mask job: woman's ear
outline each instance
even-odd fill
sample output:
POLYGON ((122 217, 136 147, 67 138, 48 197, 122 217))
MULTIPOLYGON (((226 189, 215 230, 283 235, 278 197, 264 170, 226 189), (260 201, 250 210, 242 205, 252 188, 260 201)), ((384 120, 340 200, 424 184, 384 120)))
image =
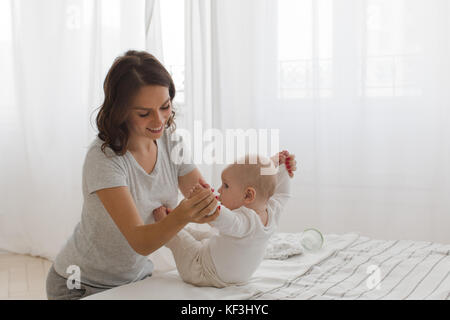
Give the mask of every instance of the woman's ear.
POLYGON ((245 190, 244 199, 245 203, 249 204, 256 200, 256 190, 254 188, 250 187, 249 187, 245 190))

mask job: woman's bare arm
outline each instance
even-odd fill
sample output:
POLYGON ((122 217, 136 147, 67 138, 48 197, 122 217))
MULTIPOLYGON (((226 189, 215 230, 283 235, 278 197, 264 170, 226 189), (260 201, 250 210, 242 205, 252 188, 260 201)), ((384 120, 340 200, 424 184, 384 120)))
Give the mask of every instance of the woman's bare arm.
POLYGON ((153 224, 149 224, 145 225, 139 214, 132 197, 127 186, 98 190, 96 193, 107 211, 132 248, 139 254, 146 256, 157 250, 167 242, 174 236, 189 222, 206 223, 215 219, 218 215, 218 210, 213 216, 205 216, 213 210, 217 202, 209 190, 205 190, 194 197, 190 199, 182 201, 172 212, 167 218, 153 224))

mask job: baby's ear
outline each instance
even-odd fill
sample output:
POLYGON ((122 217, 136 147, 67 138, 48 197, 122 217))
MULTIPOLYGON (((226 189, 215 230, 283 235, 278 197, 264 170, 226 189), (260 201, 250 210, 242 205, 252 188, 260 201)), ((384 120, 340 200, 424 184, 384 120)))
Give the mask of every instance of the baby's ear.
POLYGON ((244 201, 247 203, 249 203, 253 202, 256 198, 256 190, 254 188, 250 187, 248 187, 245 191, 244 197, 244 201))

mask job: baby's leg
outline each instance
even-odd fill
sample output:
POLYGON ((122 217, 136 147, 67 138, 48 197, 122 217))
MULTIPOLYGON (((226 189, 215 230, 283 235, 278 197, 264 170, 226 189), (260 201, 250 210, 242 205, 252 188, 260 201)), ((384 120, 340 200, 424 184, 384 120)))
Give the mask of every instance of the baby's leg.
POLYGON ((166 245, 172 252, 176 263, 177 269, 184 282, 195 284, 202 282, 203 275, 200 255, 202 244, 201 242, 196 240, 190 233, 185 230, 181 230, 178 234, 169 241, 166 245))
POLYGON ((183 229, 165 245, 172 251, 176 263, 177 269, 183 281, 198 286, 212 286, 221 288, 227 285, 216 276, 214 266, 211 258, 209 255, 209 249, 204 242, 198 241, 188 232, 183 229))

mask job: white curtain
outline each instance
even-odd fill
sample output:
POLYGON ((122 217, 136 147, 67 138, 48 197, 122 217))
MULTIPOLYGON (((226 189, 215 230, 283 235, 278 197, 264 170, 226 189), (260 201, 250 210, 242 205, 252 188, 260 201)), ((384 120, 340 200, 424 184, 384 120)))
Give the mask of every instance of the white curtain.
POLYGON ((145 23, 146 45, 146 51, 152 54, 162 63, 164 63, 164 58, 162 42, 161 18, 160 5, 160 0, 145 0, 145 23))
POLYGON ((86 151, 96 132, 95 120, 96 110, 102 102, 104 78, 115 57, 130 49, 142 50, 146 48, 147 26, 145 19, 146 1, 102 0, 0 0, 0 34, 0 147, 2 151, 0 178, 0 248, 17 253, 28 253, 53 259, 79 220, 82 206, 81 171, 86 151))
MULTIPOLYGON (((386 239, 403 238, 450 243, 450 89, 449 3, 445 0, 186 0, 186 57, 185 104, 180 112, 179 127, 194 129, 194 120, 200 120, 204 128, 280 129, 280 147, 296 154, 300 165, 293 183, 293 197, 282 219, 281 231, 299 231, 307 227, 317 227, 325 233, 359 232, 364 235, 386 239)), ((53 258, 78 222, 82 206, 81 171, 86 149, 95 134, 95 109, 101 104, 103 79, 114 58, 129 49, 151 49, 162 60, 159 31, 158 0, 39 0, 0 0, 0 145, 3 155, 0 159, 0 249, 53 258)), ((215 186, 219 185, 221 165, 200 167, 202 171, 215 186)))
MULTIPOLYGON (((212 58, 211 17, 211 2, 199 0, 187 0, 185 3, 185 99, 184 105, 179 111, 177 126, 181 129, 185 129, 188 134, 185 140, 189 143, 189 147, 193 154, 203 149, 203 145, 196 145, 194 140, 195 130, 207 130, 215 127, 213 114, 216 109, 213 104, 212 77, 212 58)), ((202 158, 201 161, 195 161, 204 177, 210 184, 215 185, 212 181, 215 167, 203 163, 202 158)), ((179 129, 178 133, 183 133, 179 129)))
MULTIPOLYGON (((187 44, 191 46, 186 54, 186 84, 187 110, 200 120, 207 118, 210 124, 222 130, 230 128, 280 129, 280 147, 296 154, 299 167, 293 183, 293 198, 281 220, 281 231, 300 231, 307 227, 317 227, 325 233, 341 233, 353 231, 376 238, 425 240, 450 243, 450 59, 450 3, 444 0, 226 0, 195 1, 186 0, 186 11, 190 19, 187 25, 187 44)), ((212 172, 215 185, 220 181, 220 165, 212 172)))

